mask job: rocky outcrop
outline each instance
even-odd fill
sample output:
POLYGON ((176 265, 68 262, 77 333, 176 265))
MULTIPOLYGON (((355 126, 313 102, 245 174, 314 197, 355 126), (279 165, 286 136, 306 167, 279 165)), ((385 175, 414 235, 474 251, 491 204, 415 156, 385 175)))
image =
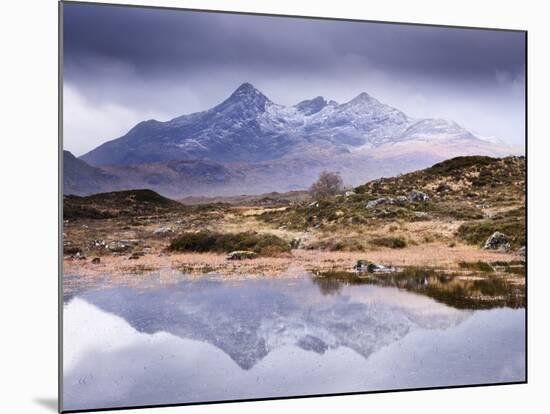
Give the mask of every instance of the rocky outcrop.
POLYGON ((381 205, 386 205, 401 204, 405 203, 409 201, 420 202, 424 202, 429 200, 429 196, 423 192, 417 191, 413 191, 407 196, 402 195, 395 197, 383 197, 376 199, 368 201, 365 208, 374 208, 381 205))
POLYGON ((500 250, 509 251, 511 247, 508 237, 502 233, 497 231, 492 234, 485 242, 484 247, 486 249, 500 250))
POLYGON ((391 266, 387 266, 376 264, 366 260, 358 260, 354 267, 356 270, 371 273, 390 273, 395 272, 398 270, 391 266))
POLYGON ((425 193, 420 191, 414 190, 408 195, 408 199, 411 201, 418 202, 424 202, 429 200, 429 196, 425 193))
POLYGON ((384 198, 380 198, 367 202, 366 207, 367 208, 372 208, 376 207, 380 205, 393 204, 393 200, 394 199, 390 198, 382 197, 384 198))
POLYGON ((174 230, 172 228, 168 227, 164 227, 154 230, 153 234, 158 237, 165 237, 170 236, 174 234, 174 230))
POLYGON ((121 241, 113 241, 107 245, 107 247, 111 252, 120 253, 130 250, 133 247, 128 243, 129 244, 124 243, 121 241))
POLYGON ((253 259, 257 257, 257 253, 256 253, 252 251, 241 250, 239 251, 234 251, 229 253, 226 257, 227 260, 236 260, 253 259))

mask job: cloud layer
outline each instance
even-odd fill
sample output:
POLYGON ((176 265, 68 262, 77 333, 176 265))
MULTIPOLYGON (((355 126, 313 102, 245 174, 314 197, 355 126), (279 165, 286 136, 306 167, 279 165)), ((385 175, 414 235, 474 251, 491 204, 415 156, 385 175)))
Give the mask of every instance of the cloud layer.
POLYGON ((364 91, 416 117, 441 117, 453 119, 482 136, 494 136, 514 145, 524 145, 524 34, 518 32, 456 29, 420 26, 257 16, 64 3, 64 27, 65 147, 79 154, 123 134, 139 120, 153 118, 164 120, 180 115, 209 108, 224 99, 242 82, 251 82, 275 102, 288 105, 319 95, 342 102, 364 91))

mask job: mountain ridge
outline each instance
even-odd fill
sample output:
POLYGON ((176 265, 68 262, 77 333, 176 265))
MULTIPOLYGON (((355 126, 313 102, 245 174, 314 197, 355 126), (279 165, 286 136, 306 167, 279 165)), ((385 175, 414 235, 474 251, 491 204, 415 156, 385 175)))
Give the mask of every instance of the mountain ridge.
POLYGON ((379 101, 364 91, 349 101, 341 104, 320 96, 288 106, 275 103, 249 83, 243 83, 223 102, 207 110, 177 117, 165 122, 151 120, 140 122, 121 137, 107 142, 80 157, 84 161, 93 166, 112 165, 127 165, 190 159, 203 159, 220 162, 258 162, 318 153, 329 154, 339 154, 353 151, 359 148, 375 148, 390 143, 410 141, 420 138, 424 141, 444 139, 483 140, 453 121, 411 118, 403 112, 379 101))
POLYGON ((516 150, 492 140, 483 140, 454 121, 435 118, 415 119, 363 92, 343 104, 318 96, 290 106, 278 105, 249 83, 244 83, 222 102, 207 110, 177 117, 165 122, 152 119, 138 123, 123 136, 103 144, 78 158, 64 152, 65 167, 64 194, 86 195, 101 192, 140 188, 149 188, 171 198, 194 196, 226 196, 302 190, 309 187, 322 170, 339 171, 347 185, 356 185, 375 178, 410 172, 456 156, 469 155, 484 155, 498 157, 519 154, 516 150))

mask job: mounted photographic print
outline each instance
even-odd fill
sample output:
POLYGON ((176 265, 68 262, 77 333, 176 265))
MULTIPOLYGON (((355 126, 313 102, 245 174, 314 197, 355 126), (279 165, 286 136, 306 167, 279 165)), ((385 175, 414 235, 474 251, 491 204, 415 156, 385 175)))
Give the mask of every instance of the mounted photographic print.
POLYGON ((60 157, 62 189, 60 231, 60 399, 63 412, 484 385, 526 383, 526 35, 524 31, 221 12, 72 2, 60 3, 60 157))

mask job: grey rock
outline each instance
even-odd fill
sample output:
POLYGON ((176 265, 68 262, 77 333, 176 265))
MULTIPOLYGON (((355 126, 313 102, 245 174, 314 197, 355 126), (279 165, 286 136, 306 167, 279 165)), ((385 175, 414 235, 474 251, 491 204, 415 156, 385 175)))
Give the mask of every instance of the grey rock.
POLYGON ((229 253, 226 257, 227 260, 235 260, 252 259, 256 258, 258 256, 255 252, 251 251, 241 250, 239 251, 234 251, 229 253))
POLYGON ((409 194, 408 199, 411 201, 420 202, 424 202, 429 200, 429 196, 425 193, 420 191, 414 190, 409 194))
POLYGON ((393 267, 373 263, 366 260, 358 260, 354 268, 357 270, 370 273, 392 273, 397 271, 397 269, 393 267))
POLYGON ((393 204, 394 204, 394 202, 393 198, 389 198, 383 197, 384 198, 380 198, 373 200, 369 201, 366 206, 368 208, 373 208, 380 205, 393 204))
POLYGON ((108 244, 107 247, 110 251, 117 253, 119 253, 127 251, 131 248, 131 246, 120 241, 115 241, 108 244))
POLYGON ((158 237, 166 237, 174 234, 174 230, 171 228, 167 227, 163 227, 155 230, 154 230, 153 234, 158 237))
POLYGON ((492 234, 486 241, 484 245, 484 249, 497 249, 507 251, 509 251, 511 247, 507 236, 502 233, 497 231, 492 234))
POLYGON ((92 248, 105 248, 106 246, 106 242, 103 240, 92 240, 88 242, 89 247, 92 248))

